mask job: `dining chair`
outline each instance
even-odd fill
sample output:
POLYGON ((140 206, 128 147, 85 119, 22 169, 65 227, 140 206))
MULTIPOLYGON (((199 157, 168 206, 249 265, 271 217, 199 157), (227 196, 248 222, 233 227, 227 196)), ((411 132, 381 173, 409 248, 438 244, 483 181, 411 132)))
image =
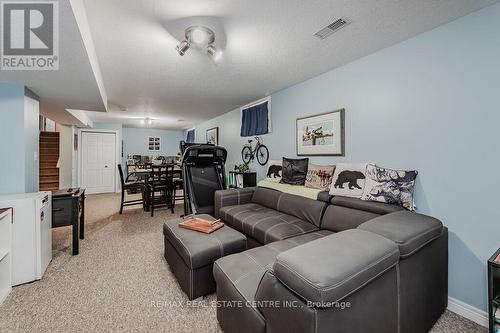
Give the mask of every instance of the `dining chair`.
POLYGON ((150 206, 151 216, 154 217, 154 211, 156 208, 165 206, 171 209, 171 212, 174 213, 174 209, 172 201, 173 192, 174 188, 173 181, 173 165, 151 165, 151 173, 148 182, 150 198, 150 206), (159 197, 155 195, 159 192, 159 197))
POLYGON ((183 191, 183 179, 181 178, 173 178, 173 189, 172 204, 175 208, 175 205, 176 201, 183 201, 184 199, 184 194, 177 195, 177 191, 183 191))
POLYGON ((124 179, 124 176, 121 164, 117 165, 119 171, 121 186, 121 194, 120 215, 123 211, 123 207, 129 206, 140 205, 144 206, 145 183, 136 181, 132 182, 128 182, 128 179, 124 179), (140 199, 136 199, 125 201, 125 191, 129 191, 133 193, 138 193, 136 192, 140 190, 142 198, 140 199))

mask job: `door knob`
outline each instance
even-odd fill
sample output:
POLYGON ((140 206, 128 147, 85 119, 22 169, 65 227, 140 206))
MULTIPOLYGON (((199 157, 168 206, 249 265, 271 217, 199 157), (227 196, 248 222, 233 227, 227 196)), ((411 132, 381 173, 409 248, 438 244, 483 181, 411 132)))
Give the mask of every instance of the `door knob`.
POLYGON ((107 164, 105 167, 106 168, 108 168, 107 164))

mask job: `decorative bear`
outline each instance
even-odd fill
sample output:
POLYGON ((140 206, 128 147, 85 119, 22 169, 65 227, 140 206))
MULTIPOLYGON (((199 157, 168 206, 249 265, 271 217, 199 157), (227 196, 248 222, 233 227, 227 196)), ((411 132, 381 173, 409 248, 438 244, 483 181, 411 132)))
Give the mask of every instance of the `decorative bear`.
POLYGON ((270 165, 268 169, 267 176, 269 178, 273 177, 274 178, 279 178, 281 177, 282 167, 281 165, 270 165))
POLYGON ((357 179, 365 179, 365 175, 362 172, 358 171, 353 171, 345 170, 341 172, 340 172, 336 181, 334 185, 335 188, 343 188, 344 183, 348 183, 348 187, 352 190, 354 187, 359 189, 363 189, 357 184, 357 179))

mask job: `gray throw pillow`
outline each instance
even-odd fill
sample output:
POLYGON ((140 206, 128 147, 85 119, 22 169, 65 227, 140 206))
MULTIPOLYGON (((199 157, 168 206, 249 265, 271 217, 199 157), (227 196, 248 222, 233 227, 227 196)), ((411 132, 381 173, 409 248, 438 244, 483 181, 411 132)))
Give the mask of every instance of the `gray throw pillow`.
POLYGON ((293 159, 283 158, 282 167, 282 178, 280 182, 281 183, 293 185, 304 185, 306 179, 308 167, 308 163, 309 159, 308 158, 298 159, 293 159))

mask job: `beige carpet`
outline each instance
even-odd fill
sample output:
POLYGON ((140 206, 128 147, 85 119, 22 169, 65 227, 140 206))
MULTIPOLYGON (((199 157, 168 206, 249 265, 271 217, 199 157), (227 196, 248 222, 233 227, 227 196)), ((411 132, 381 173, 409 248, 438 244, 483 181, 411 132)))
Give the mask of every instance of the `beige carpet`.
MULTIPOLYGON (((140 209, 129 208, 121 215, 117 214, 119 206, 119 195, 90 195, 87 200, 86 237, 81 243, 80 255, 71 257, 70 228, 62 228, 53 230, 54 257, 42 280, 13 288, 12 292, 0 309, 0 332, 168 332, 220 332, 214 308, 210 304, 216 299, 214 294, 195 306, 186 306, 187 299, 178 286, 163 257, 162 221, 173 217, 168 210, 158 211, 153 219, 140 209)), ((431 332, 487 332, 483 328, 450 312, 446 312, 431 332)), ((175 212, 179 215, 183 209, 179 205, 175 212)))

